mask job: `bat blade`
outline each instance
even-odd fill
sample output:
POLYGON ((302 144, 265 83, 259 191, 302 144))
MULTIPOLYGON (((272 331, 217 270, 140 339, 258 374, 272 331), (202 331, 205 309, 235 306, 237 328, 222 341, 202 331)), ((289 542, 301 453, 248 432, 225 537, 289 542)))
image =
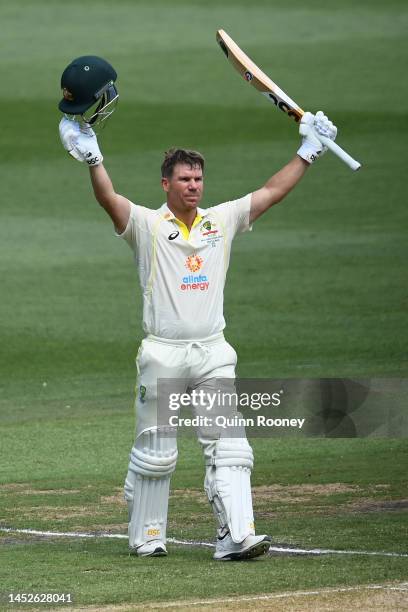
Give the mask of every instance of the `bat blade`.
MULTIPOLYGON (((274 105, 296 121, 299 122, 304 114, 302 108, 295 102, 254 63, 240 48, 224 30, 221 29, 216 32, 216 40, 229 61, 244 79, 270 100, 274 105)), ((361 165, 358 161, 354 159, 338 145, 328 138, 319 136, 320 141, 324 144, 336 155, 354 171, 359 169, 361 165)))
POLYGON ((269 99, 275 106, 295 119, 298 123, 305 112, 302 109, 247 56, 224 30, 218 30, 216 36, 217 41, 227 58, 237 71, 241 74, 244 79, 269 99))

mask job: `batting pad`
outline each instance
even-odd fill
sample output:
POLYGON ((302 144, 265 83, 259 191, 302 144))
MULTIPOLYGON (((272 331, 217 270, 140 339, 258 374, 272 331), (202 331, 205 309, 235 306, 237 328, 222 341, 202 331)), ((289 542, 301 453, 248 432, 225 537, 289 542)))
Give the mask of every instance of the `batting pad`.
POLYGON ((148 541, 159 540, 165 543, 170 479, 176 465, 178 455, 174 428, 153 428, 142 433, 137 439, 131 451, 129 466, 124 488, 125 498, 128 504, 129 522, 128 531, 130 548, 136 548, 148 541))
POLYGON ((225 438, 217 441, 215 452, 210 465, 207 466, 204 486, 216 517, 220 526, 219 534, 224 535, 229 530, 232 540, 237 543, 241 542, 249 535, 254 535, 254 519, 253 515, 250 477, 253 464, 253 453, 247 439, 225 438))

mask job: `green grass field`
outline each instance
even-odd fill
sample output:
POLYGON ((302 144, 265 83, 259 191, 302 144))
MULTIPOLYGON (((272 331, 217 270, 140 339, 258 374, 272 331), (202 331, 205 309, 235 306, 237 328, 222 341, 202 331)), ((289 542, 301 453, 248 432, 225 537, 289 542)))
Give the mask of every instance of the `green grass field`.
MULTIPOLYGON (((0 309, 0 526, 41 530, 126 533, 126 510, 121 494, 133 432, 134 358, 142 336, 140 294, 129 248, 114 238, 109 220, 93 199, 86 169, 63 153, 57 132, 60 72, 76 56, 91 53, 106 57, 119 72, 120 105, 99 140, 116 189, 137 203, 158 207, 163 201, 158 172, 164 151, 174 144, 199 149, 207 158, 205 206, 238 197, 258 187, 295 154, 299 141, 296 126, 238 78, 215 43, 215 31, 222 26, 273 79, 306 110, 324 110, 339 127, 338 142, 364 165, 356 174, 328 152, 286 200, 255 223, 253 232, 236 239, 226 292, 227 339, 237 348, 241 377, 401 377, 407 376, 407 319, 406 106, 408 83, 406 77, 408 8, 402 0, 293 1, 287 6, 261 0, 248 4, 241 1, 103 1, 94 6, 57 0, 4 2, 0 3, 2 96, 0 265, 2 282, 0 309)), ((9 592, 71 592, 76 606, 126 610, 139 603, 232 597, 407 581, 407 557, 366 555, 297 556, 280 554, 246 564, 214 564, 211 549, 170 544, 169 558, 140 560, 128 557, 126 540, 58 538, 0 532, 0 609, 8 609, 5 596, 9 592)), ((406 439, 324 440, 253 440, 256 462, 253 479, 257 529, 271 534, 276 546, 405 553, 407 444, 406 439)), ((215 529, 202 487, 204 469, 198 445, 190 438, 181 438, 179 464, 172 485, 168 536, 179 540, 212 541, 215 529)), ((395 592, 385 592, 382 608, 396 609, 395 592)), ((346 609, 334 594, 330 609, 346 609)), ((208 604, 209 609, 229 609, 227 602, 208 604)), ((372 598, 359 606, 373 607, 372 598)), ((243 602, 230 605, 245 610, 243 602)))

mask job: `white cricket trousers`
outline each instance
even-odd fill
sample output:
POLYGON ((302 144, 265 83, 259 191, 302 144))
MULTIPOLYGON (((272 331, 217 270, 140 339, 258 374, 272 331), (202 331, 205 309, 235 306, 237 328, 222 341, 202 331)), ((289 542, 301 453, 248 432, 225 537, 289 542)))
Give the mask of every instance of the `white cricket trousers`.
MULTIPOLYGON (((145 431, 157 425, 157 379, 173 379, 180 380, 179 392, 183 393, 190 389, 211 391, 215 378, 235 379, 235 369, 237 361, 237 355, 234 349, 225 339, 223 334, 219 333, 210 337, 198 340, 169 340, 150 335, 142 341, 136 360, 136 364, 138 372, 136 394, 136 438, 145 431)), ((202 436, 204 432, 198 428, 198 437, 206 457, 211 456, 213 444, 202 436)))

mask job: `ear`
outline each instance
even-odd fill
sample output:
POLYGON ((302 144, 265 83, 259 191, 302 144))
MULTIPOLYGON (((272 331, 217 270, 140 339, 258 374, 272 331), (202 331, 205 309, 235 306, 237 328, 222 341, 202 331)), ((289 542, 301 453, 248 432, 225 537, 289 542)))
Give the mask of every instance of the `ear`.
POLYGON ((169 191, 169 179, 164 177, 161 180, 161 184, 164 191, 167 192, 169 191))

